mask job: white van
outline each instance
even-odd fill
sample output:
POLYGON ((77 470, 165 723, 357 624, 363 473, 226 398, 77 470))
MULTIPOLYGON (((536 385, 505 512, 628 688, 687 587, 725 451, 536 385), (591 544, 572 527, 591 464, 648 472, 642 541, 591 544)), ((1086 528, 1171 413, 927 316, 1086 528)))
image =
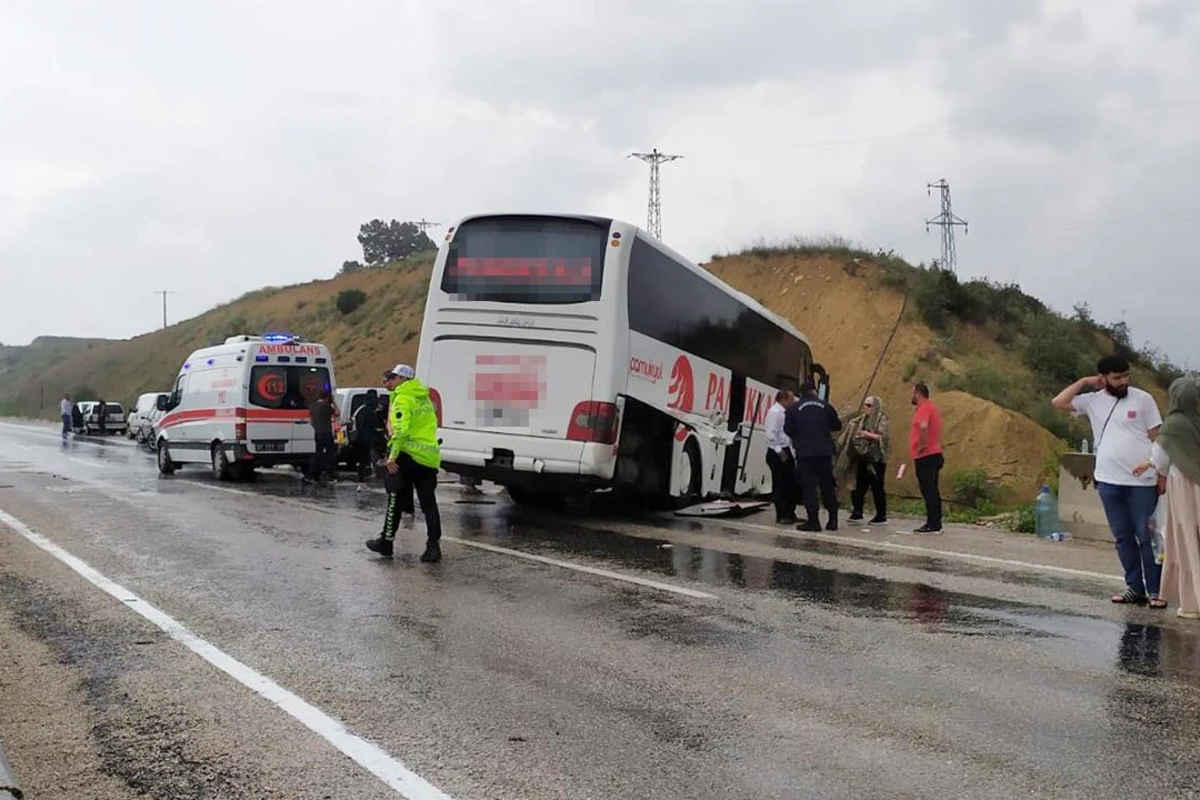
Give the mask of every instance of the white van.
POLYGON ((223 344, 195 351, 182 366, 172 393, 157 404, 164 415, 157 425, 157 451, 159 472, 169 476, 180 464, 195 463, 210 464, 215 479, 245 478, 255 467, 308 463, 315 452, 315 439, 308 412, 309 405, 324 391, 336 392, 332 357, 326 345, 306 342, 282 333, 262 336, 240 335, 228 338, 223 344))
POLYGON ((156 422, 163 416, 163 412, 158 410, 159 398, 169 398, 171 394, 162 392, 142 393, 138 398, 134 407, 130 410, 128 437, 143 443, 147 443, 154 434, 156 422))

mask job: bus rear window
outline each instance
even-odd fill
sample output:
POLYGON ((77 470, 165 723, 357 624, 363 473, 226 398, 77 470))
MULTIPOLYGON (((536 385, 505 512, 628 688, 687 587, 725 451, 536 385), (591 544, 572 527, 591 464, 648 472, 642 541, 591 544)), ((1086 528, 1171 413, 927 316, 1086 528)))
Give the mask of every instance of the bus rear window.
POLYGON ((591 221, 531 216, 500 216, 477 219, 464 223, 455 234, 448 251, 440 289, 462 300, 547 304, 577 303, 599 300, 608 235, 607 227, 591 221))
POLYGON ((249 399, 254 406, 271 409, 307 409, 313 400, 317 399, 323 391, 331 390, 328 369, 319 367, 265 365, 252 367, 249 399))

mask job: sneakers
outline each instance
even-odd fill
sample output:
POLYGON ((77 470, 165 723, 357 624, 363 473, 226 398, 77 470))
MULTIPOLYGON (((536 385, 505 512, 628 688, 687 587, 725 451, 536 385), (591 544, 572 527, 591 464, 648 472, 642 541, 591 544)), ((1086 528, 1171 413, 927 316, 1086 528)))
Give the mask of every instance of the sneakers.
POLYGON ((368 540, 366 544, 367 549, 382 556, 389 558, 393 557, 393 540, 384 538, 381 536, 374 539, 368 540))
POLYGON ((887 525, 889 520, 885 517, 879 517, 877 516, 868 521, 868 525, 887 525))
POLYGON ((924 525, 912 531, 914 534, 923 535, 938 535, 942 534, 942 529, 939 527, 935 528, 928 525, 924 525))
POLYGON ((439 544, 435 543, 427 544, 425 552, 421 555, 419 560, 424 563, 439 563, 442 557, 439 544))
POLYGON ((847 519, 848 522, 862 522, 864 519, 864 515, 861 513, 855 513, 850 515, 847 519))

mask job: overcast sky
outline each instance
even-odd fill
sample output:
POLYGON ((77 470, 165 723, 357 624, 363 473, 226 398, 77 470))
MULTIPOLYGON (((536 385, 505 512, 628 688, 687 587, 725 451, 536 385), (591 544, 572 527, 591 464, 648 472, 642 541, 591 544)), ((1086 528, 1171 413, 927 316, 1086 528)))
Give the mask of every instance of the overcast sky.
POLYGON ((835 233, 924 262, 937 258, 940 238, 923 223, 940 209, 925 184, 944 176, 953 188, 954 210, 971 225, 957 240, 960 275, 1013 281, 1063 311, 1086 300, 1099 321, 1128 320, 1138 345, 1150 340, 1179 362, 1200 366, 1200 326, 1196 321, 1200 143, 1200 5, 1192 0, 653 0, 355 0, 342 4, 310 2, 5 0, 0 6, 0 342, 23 343, 40 334, 127 337, 161 325, 158 289, 170 289, 170 320, 177 321, 256 288, 331 276, 345 259, 362 258, 355 238, 359 224, 373 217, 440 221, 484 210, 577 211, 613 215, 645 225, 647 168, 626 154, 655 147, 686 158, 663 167, 663 239, 698 262, 765 237, 835 233))

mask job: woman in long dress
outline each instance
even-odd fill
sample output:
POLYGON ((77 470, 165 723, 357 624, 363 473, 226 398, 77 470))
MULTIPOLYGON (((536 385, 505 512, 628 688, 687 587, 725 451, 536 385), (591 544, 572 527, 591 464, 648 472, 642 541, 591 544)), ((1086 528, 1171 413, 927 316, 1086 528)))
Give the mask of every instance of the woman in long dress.
POLYGON ((1162 597, 1178 605, 1177 616, 1187 619, 1200 619, 1200 383, 1195 377, 1187 376, 1174 381, 1169 390, 1168 413, 1152 448, 1150 461, 1140 464, 1134 471, 1138 476, 1153 467, 1160 476, 1166 476, 1166 511, 1163 527, 1165 553, 1162 583, 1162 597))

